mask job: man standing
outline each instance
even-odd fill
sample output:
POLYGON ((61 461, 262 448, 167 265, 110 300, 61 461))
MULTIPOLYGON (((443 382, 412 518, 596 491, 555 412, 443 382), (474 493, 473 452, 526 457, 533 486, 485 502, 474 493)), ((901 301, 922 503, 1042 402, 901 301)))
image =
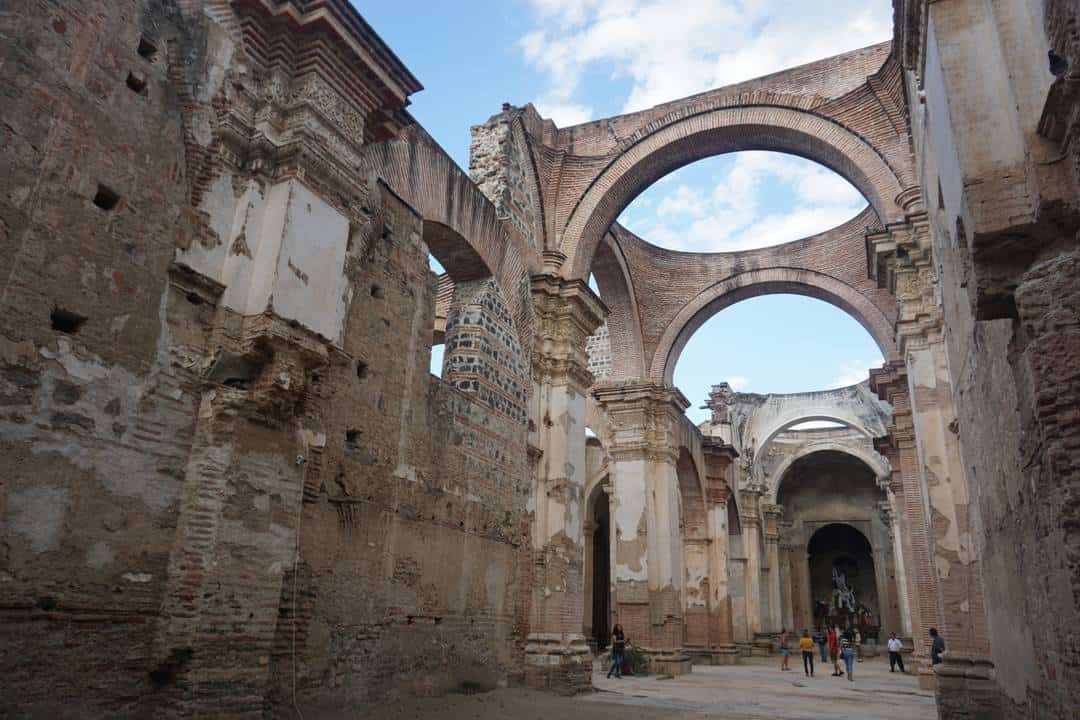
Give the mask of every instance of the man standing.
POLYGON ((891 633, 887 645, 889 656, 890 668, 890 672, 895 672, 895 667, 898 665, 902 674, 906 672, 901 654, 902 650, 902 643, 897 637, 895 633, 891 633))
POLYGON ((941 653, 946 650, 945 642, 936 629, 937 628, 930 628, 929 634, 932 639, 931 654, 931 659, 932 665, 937 665, 942 663, 941 653))

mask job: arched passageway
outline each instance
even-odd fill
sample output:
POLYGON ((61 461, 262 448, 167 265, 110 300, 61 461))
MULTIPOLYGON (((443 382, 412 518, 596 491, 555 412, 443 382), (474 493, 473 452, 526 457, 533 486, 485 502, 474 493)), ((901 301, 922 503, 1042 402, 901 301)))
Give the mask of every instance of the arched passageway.
POLYGON ((797 628, 827 624, 860 628, 865 642, 883 641, 888 632, 904 632, 900 597, 905 591, 902 574, 898 575, 894 537, 887 512, 888 502, 877 480, 880 469, 869 462, 862 437, 851 429, 788 430, 775 441, 782 450, 788 444, 795 457, 778 480, 777 505, 782 508, 784 521, 780 533, 780 571, 778 576, 783 620, 797 628), (809 439, 791 437, 808 434, 809 439))
POLYGON ((592 545, 591 550, 591 605, 588 609, 591 613, 591 640, 598 649, 608 646, 610 635, 611 602, 610 583, 611 574, 610 551, 610 505, 607 493, 601 490, 593 506, 593 512, 586 527, 591 534, 592 545))
POLYGON ((814 621, 816 625, 847 627, 855 626, 863 630, 877 627, 880 610, 875 579, 875 571, 871 545, 866 536, 851 526, 843 523, 834 523, 820 527, 809 540, 807 551, 810 574, 811 596, 814 601, 814 621))

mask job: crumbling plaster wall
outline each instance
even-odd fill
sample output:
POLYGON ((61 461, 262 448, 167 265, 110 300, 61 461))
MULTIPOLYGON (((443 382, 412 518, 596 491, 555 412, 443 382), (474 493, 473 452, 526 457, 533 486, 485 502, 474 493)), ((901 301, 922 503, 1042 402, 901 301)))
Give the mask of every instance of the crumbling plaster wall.
MULTIPOLYGON (((18 3, 0 18, 0 131, 4 138, 0 207, 0 252, 10 260, 0 287, 0 450, 6 470, 0 489, 0 694, 4 713, 111 715, 213 712, 255 717, 282 701, 318 708, 380 697, 394 691, 441 692, 464 683, 488 687, 506 679, 527 628, 528 543, 525 396, 528 385, 520 336, 502 295, 490 282, 460 283, 446 334, 459 344, 448 383, 427 374, 437 282, 428 270, 423 218, 384 185, 354 167, 347 197, 316 172, 301 180, 295 164, 313 161, 305 153, 247 164, 230 155, 218 124, 228 111, 246 112, 264 77, 251 74, 231 8, 216 3, 127 2, 18 3), (269 177, 266 162, 283 162, 283 177, 269 177), (64 672, 40 673, 41 661, 64 672)), ((266 99, 296 103, 282 117, 306 117, 308 151, 348 161, 371 134, 348 102, 309 81, 266 99), (305 115, 308 97, 323 97, 327 115, 305 115)))
MULTIPOLYGON (((968 477, 971 511, 962 528, 983 571, 988 636, 1005 717, 1073 717, 1080 700, 1080 660, 1078 643, 1076 504, 1068 487, 1076 475, 1075 417, 1078 319, 1075 102, 1068 99, 1076 78, 1055 79, 1047 70, 1046 52, 1051 47, 1077 67, 1076 3, 1044 2, 958 3, 931 6, 926 24, 907 23, 908 32, 924 41, 920 63, 904 72, 908 96, 921 99, 911 112, 914 151, 928 213, 956 412, 954 423, 968 477), (1047 136, 1039 121, 1048 117, 1058 123, 1047 136)), ((967 717, 974 708, 939 692, 943 714, 967 717)))

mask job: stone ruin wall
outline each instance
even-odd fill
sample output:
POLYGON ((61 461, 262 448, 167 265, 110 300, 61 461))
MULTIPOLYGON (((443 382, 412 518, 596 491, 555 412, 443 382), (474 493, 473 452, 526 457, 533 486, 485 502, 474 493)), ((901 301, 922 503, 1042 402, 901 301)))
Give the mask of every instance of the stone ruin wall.
MULTIPOLYGON (((10 263, 0 295, 0 452, 6 472, 0 490, 0 684, 8 711, 36 714, 187 714, 204 709, 256 717, 280 702, 315 707, 370 700, 394 691, 441 692, 461 685, 489 687, 506 679, 527 630, 529 565, 524 406, 528 372, 505 305, 489 283, 463 283, 447 331, 448 381, 428 375, 436 283, 428 269, 421 217, 383 184, 356 175, 348 200, 318 181, 262 174, 231 157, 215 124, 231 106, 226 87, 234 83, 237 102, 263 92, 222 6, 206 4, 220 24, 187 4, 94 1, 46 5, 21 1, 2 17, 0 126, 7 163, 0 184, 0 250, 10 263)), ((345 142, 313 121, 316 146, 345 142)), ((350 153, 366 130, 354 125, 350 153)))

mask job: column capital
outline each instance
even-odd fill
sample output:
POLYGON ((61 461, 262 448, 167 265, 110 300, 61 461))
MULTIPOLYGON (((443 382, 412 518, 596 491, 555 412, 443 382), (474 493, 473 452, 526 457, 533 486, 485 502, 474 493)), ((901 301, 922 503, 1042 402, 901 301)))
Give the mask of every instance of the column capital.
POLYGON ((530 276, 533 313, 533 328, 532 364, 535 377, 554 380, 568 380, 583 392, 592 384, 593 379, 588 367, 586 340, 603 321, 609 311, 584 281, 566 279, 550 273, 530 276))
POLYGON ((634 380, 599 383, 592 388, 593 397, 609 419, 610 443, 607 449, 610 458, 618 460, 646 459, 653 461, 675 463, 678 456, 678 445, 676 431, 689 402, 678 389, 661 383, 634 380))
POLYGON ((887 225, 885 230, 867 234, 866 239, 870 277, 877 280, 879 287, 886 288, 896 296, 898 310, 896 333, 897 346, 902 356, 909 347, 914 348, 941 341, 943 325, 943 317, 933 261, 928 215, 919 202, 915 212, 910 212, 903 221, 887 225))
POLYGON ((781 519, 783 517, 784 509, 781 505, 769 503, 763 503, 761 506, 762 513, 764 520, 764 537, 766 543, 779 543, 781 519))
POLYGON ((716 437, 704 437, 702 443, 702 449, 705 465, 704 469, 706 494, 710 506, 726 505, 732 494, 732 486, 734 482, 734 461, 738 457, 738 453, 733 446, 716 437))
POLYGON ((761 525, 761 518, 759 514, 759 502, 763 493, 762 489, 752 487, 739 490, 739 514, 740 522, 746 526, 757 527, 761 525))

